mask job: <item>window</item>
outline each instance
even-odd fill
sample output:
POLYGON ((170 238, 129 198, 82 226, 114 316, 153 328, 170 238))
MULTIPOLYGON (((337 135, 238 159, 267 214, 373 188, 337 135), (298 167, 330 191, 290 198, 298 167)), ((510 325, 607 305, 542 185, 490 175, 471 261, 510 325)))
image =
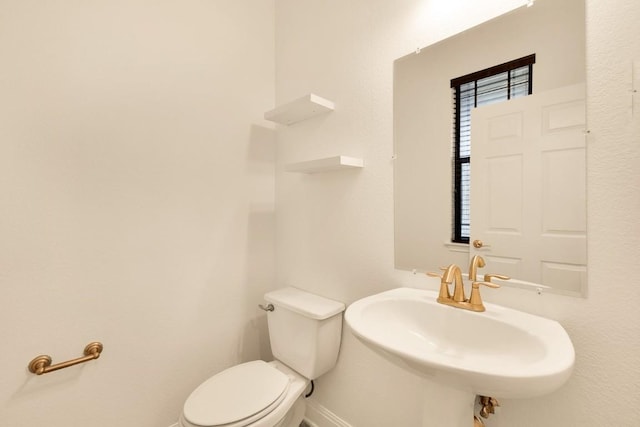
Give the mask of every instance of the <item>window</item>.
POLYGON ((476 107, 505 101, 517 97, 528 95, 532 93, 532 68, 535 61, 535 54, 460 77, 451 80, 451 86, 454 100, 453 165, 454 182, 453 201, 453 225, 452 242, 469 243, 470 233, 470 200, 471 142, 471 110, 476 107))

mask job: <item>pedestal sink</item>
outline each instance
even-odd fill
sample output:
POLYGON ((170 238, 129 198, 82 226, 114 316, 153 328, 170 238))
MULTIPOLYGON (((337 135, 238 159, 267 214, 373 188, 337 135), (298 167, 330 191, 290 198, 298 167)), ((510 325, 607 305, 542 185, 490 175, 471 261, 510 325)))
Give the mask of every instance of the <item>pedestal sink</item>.
POLYGON ((485 303, 486 312, 477 313, 436 303, 437 292, 410 288, 398 288, 361 299, 350 305, 345 314, 345 319, 353 334, 365 344, 392 362, 428 379, 430 386, 425 399, 425 417, 438 417, 433 411, 446 411, 451 427, 472 426, 473 404, 476 394, 501 398, 529 398, 552 392, 564 384, 571 374, 575 357, 574 348, 566 332, 559 323, 548 319, 492 304, 485 303), (434 405, 433 399, 444 400, 434 405))

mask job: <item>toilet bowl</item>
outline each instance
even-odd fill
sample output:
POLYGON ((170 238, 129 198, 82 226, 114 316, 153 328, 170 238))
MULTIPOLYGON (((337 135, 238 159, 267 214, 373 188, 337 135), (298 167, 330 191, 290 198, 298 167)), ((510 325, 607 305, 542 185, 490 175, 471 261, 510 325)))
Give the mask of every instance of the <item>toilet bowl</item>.
POLYGON ((311 381, 334 367, 336 362, 340 343, 342 316, 345 307, 342 303, 305 292, 295 288, 285 288, 265 294, 265 300, 271 303, 267 316, 272 351, 276 360, 269 362, 257 360, 240 364, 227 369, 211 377, 194 390, 186 401, 178 422, 178 427, 298 427, 304 418, 305 408, 304 393, 311 381))
POLYGON ((178 426, 183 427, 280 427, 299 426, 303 418, 305 406, 303 394, 309 383, 307 379, 277 361, 267 362, 258 360, 234 366, 212 377, 200 385, 186 401, 178 426))

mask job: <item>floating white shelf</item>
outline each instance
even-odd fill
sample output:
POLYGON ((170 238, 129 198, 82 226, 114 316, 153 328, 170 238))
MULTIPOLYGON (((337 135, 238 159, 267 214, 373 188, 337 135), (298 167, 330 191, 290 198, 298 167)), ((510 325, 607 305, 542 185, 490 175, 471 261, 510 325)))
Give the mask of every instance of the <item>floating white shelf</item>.
POLYGON ((286 125, 290 125, 334 110, 334 103, 315 94, 309 94, 264 113, 264 119, 286 125))
POLYGON ((364 163, 363 159, 344 156, 337 156, 326 158, 289 164, 284 167, 287 172, 293 172, 310 174, 324 172, 334 171, 355 168, 360 168, 364 167, 364 163))

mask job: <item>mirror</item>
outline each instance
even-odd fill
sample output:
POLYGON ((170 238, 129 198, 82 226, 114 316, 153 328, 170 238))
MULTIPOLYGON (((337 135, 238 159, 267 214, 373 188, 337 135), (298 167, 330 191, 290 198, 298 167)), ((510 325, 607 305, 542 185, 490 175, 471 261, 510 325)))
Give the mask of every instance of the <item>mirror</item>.
POLYGON ((455 262, 466 270, 471 255, 482 255, 487 265, 481 272, 511 275, 512 280, 500 284, 536 288, 569 295, 584 295, 586 290, 586 227, 585 14, 584 0, 537 0, 532 7, 522 7, 457 35, 396 60, 394 64, 394 149, 395 267, 402 270, 437 271, 441 267, 455 262), (482 246, 452 242, 454 219, 452 156, 452 138, 454 118, 451 80, 532 54, 536 56, 532 71, 532 94, 497 104, 475 108, 471 114, 471 151, 470 242, 481 241, 482 246), (538 147, 533 155, 525 153, 532 146, 538 147))

